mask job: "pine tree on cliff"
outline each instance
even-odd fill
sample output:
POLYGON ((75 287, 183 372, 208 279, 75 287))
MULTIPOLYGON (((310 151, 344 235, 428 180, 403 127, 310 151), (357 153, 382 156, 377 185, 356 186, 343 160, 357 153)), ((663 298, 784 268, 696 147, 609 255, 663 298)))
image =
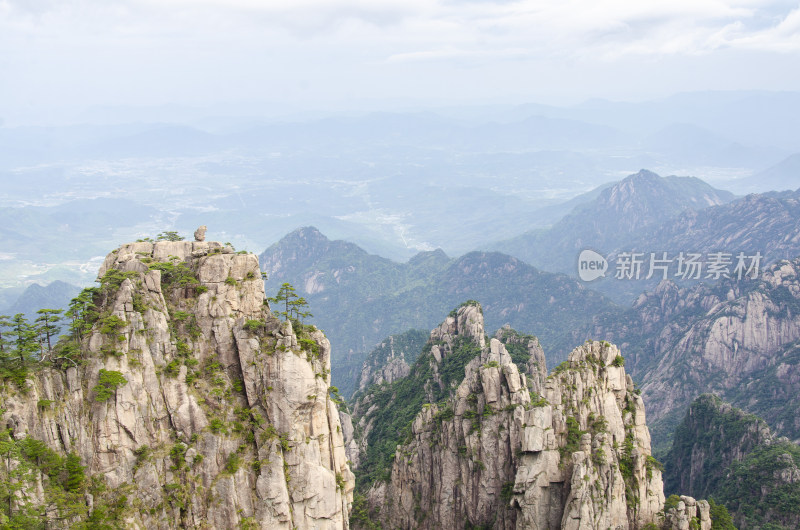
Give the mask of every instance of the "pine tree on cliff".
POLYGON ((61 329, 62 314, 63 310, 59 309, 39 309, 36 314, 41 315, 35 319, 36 331, 40 338, 40 342, 42 351, 42 357, 45 357, 44 346, 46 342, 47 348, 47 352, 51 352, 53 348, 53 343, 52 339, 57 336, 61 329))
POLYGON ((305 298, 298 295, 295 288, 290 283, 283 283, 275 297, 269 297, 268 300, 270 303, 283 304, 283 311, 277 311, 276 314, 280 316, 285 320, 301 320, 313 316, 310 312, 306 311, 308 304, 305 298))
POLYGON ((38 348, 38 343, 36 329, 33 325, 31 325, 22 313, 17 313, 13 318, 11 322, 12 325, 10 333, 14 338, 14 350, 21 366, 31 361, 38 348))

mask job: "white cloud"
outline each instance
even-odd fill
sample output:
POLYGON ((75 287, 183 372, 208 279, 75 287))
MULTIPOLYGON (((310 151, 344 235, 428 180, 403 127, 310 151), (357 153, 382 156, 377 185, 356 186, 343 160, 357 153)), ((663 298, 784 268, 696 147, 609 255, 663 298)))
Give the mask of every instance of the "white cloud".
POLYGON ((747 27, 739 22, 727 26, 714 35, 710 40, 710 44, 716 47, 725 47, 771 51, 784 53, 789 52, 800 52, 800 7, 789 12, 784 19, 773 26, 763 30, 755 31, 748 31, 747 27))
MULTIPOLYGON (((514 0, 123 0, 0 0, 0 105, 36 104, 41 101, 111 102, 225 98, 229 99, 301 97, 315 101, 327 96, 345 98, 411 95, 421 97, 447 86, 463 86, 464 93, 494 93, 512 86, 521 91, 541 88, 544 78, 555 93, 561 85, 609 70, 621 77, 630 76, 643 61, 669 60, 674 64, 700 56, 714 58, 719 54, 760 53, 759 64, 742 62, 735 74, 719 66, 719 83, 729 82, 734 76, 759 78, 746 72, 763 68, 765 56, 777 64, 789 63, 800 50, 800 11, 793 0, 514 0)), ((785 78, 800 89, 799 75, 786 73, 785 78)), ((714 60, 705 60, 711 77, 714 60)))
POLYGON ((796 11, 786 12, 786 6, 782 3, 747 0, 736 2, 724 2, 717 0, 659 0, 644 2, 631 2, 627 0, 600 0, 592 2, 569 0, 557 3, 546 0, 522 0, 518 2, 500 4, 472 3, 456 6, 440 5, 435 18, 455 22, 452 31, 424 41, 429 47, 393 53, 388 57, 389 61, 404 61, 496 56, 513 58, 537 52, 553 56, 612 61, 628 55, 691 55, 709 53, 720 47, 756 49, 770 51, 797 51, 798 24, 796 11), (772 25, 765 29, 754 27, 764 19, 773 20, 772 25), (472 47, 462 45, 471 39, 472 47), (461 43, 454 47, 453 41, 461 43))
POLYGON ((437 50, 422 51, 418 52, 398 53, 388 57, 387 62, 403 62, 426 61, 475 59, 482 60, 523 58, 531 55, 531 51, 523 48, 483 50, 468 50, 457 48, 452 46, 448 46, 437 50))

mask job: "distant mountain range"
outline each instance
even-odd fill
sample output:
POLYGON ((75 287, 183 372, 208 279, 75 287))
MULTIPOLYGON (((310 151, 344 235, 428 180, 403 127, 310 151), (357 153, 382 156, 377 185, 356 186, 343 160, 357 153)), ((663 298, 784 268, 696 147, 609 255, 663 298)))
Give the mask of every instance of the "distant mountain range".
POLYGON ((749 177, 740 180, 735 183, 736 189, 749 193, 761 191, 768 189, 779 191, 788 190, 797 190, 800 186, 800 153, 796 153, 791 155, 774 165, 749 177))
POLYGON ((56 281, 44 286, 37 284, 32 284, 25 289, 13 303, 5 307, 0 306, 0 314, 4 314, 10 316, 20 313, 24 314, 29 320, 36 317, 36 312, 40 309, 61 309, 65 310, 68 306, 70 301, 80 292, 81 288, 60 281, 56 281))
POLYGON ((496 244, 493 249, 508 253, 545 270, 575 275, 577 271, 577 258, 581 250, 588 248, 604 253, 610 253, 641 234, 646 229, 672 219, 688 209, 697 210, 730 202, 735 197, 729 192, 716 189, 697 178, 683 177, 661 177, 647 170, 642 170, 603 190, 592 200, 577 206, 549 229, 530 232, 507 241, 496 244))
POLYGON ((674 252, 681 251, 728 251, 761 252, 766 263, 782 259, 790 259, 800 254, 800 191, 780 193, 753 194, 725 204, 698 210, 692 209, 686 210, 673 219, 645 229, 643 233, 629 241, 627 250, 645 250, 653 249, 674 252))
POLYGON ((36 254, 53 260, 60 259, 65 261, 82 257, 88 253, 92 255, 101 255, 103 249, 113 242, 116 236, 114 227, 121 224, 131 226, 147 220, 158 212, 154 208, 146 207, 126 199, 99 198, 75 200, 55 206, 29 206, 18 208, 0 208, 0 225, 4 227, 0 235, 0 244, 5 251, 17 255, 36 254))
POLYGON ((364 354, 385 337, 412 328, 432 327, 441 315, 464 300, 480 300, 483 306, 488 329, 496 329, 507 323, 516 328, 536 333, 550 356, 563 358, 571 346, 570 330, 581 328, 596 314, 615 306, 610 300, 564 275, 543 272, 513 257, 495 252, 473 252, 458 258, 450 258, 440 250, 420 253, 406 263, 397 263, 368 253, 352 243, 329 240, 312 226, 294 231, 260 255, 261 268, 268 273, 267 291, 273 294, 282 282, 290 282, 308 301, 312 312, 320 316, 312 320, 327 333, 333 345, 333 381, 347 395, 354 390, 364 354))
MULTIPOLYGON (((728 192, 715 189, 697 179, 670 177, 663 178, 644 170, 605 189, 593 199, 580 205, 549 229, 533 231, 493 246, 545 270, 578 276, 577 258, 583 249, 594 249, 609 260, 609 270, 603 278, 588 285, 621 303, 627 304, 645 290, 654 289, 662 275, 646 280, 650 252, 662 257, 664 251, 674 261, 680 253, 699 252, 703 254, 721 252, 729 254, 732 262, 741 251, 749 255, 761 252, 761 265, 800 255, 800 191, 773 192, 736 198, 728 192), (615 268, 621 253, 640 252, 646 261, 638 281, 621 281, 615 278, 615 268)), ((673 264, 669 276, 674 279, 677 266, 673 264)))

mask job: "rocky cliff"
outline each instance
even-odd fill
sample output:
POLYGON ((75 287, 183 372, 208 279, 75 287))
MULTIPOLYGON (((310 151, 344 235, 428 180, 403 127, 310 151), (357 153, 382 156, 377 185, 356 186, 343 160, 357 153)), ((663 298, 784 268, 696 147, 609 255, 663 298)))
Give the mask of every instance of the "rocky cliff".
POLYGON ((410 330, 401 334, 391 335, 376 346, 367 357, 363 364, 359 378, 357 390, 362 391, 374 384, 390 383, 409 374, 410 366, 414 362, 427 341, 428 333, 421 330, 410 330))
POLYGON ((346 528, 354 481, 347 464, 336 404, 329 398, 330 343, 316 327, 279 321, 268 309, 257 258, 213 242, 128 243, 108 255, 99 272, 101 287, 86 291, 84 309, 75 315, 73 340, 61 344, 61 363, 39 368, 21 389, 6 381, 2 395, 2 421, 7 428, 4 441, 4 484, 16 485, 6 496, 11 518, 30 517, 50 528, 111 524, 134 528, 346 528))
POLYGON ((800 441, 800 419, 795 414, 800 398, 800 257, 789 261, 780 261, 766 268, 758 278, 742 280, 725 279, 715 284, 681 287, 669 281, 662 282, 654 291, 642 294, 625 314, 607 313, 596 317, 593 325, 576 336, 592 336, 615 342, 626 352, 626 366, 637 380, 641 380, 656 445, 668 445, 668 437, 680 421, 692 400, 704 392, 713 392, 735 405, 763 417, 778 434, 800 441))
MULTIPOLYGON (((643 401, 625 371, 619 350, 609 343, 589 342, 571 352, 568 360, 547 377, 543 356, 537 356, 538 343, 528 341, 531 353, 522 373, 501 339, 486 340, 480 306, 464 304, 432 332, 429 343, 408 377, 382 392, 373 391, 361 418, 370 432, 365 461, 378 462, 376 455, 391 447, 387 469, 372 467, 359 473, 371 516, 391 528, 638 528, 655 521, 664 504, 660 465, 650 456, 650 437, 646 426, 643 401), (409 426, 401 431, 398 442, 391 436, 402 425, 382 421, 377 404, 389 403, 395 412, 417 407, 409 426), (417 405, 403 385, 416 389, 417 405)), ((514 333, 501 330, 500 337, 508 340, 514 333)))
MULTIPOLYGON (((682 410, 701 392, 715 392, 752 412, 763 414, 770 421, 785 417, 779 431, 794 438, 800 437, 800 419, 784 414, 782 401, 773 399, 773 391, 780 391, 780 386, 772 386, 763 396, 758 388, 764 385, 753 378, 773 366, 795 388, 800 369, 789 345, 800 339, 800 284, 798 280, 800 260, 778 262, 767 270, 754 285, 728 284, 726 292, 717 294, 718 302, 692 320, 686 320, 682 326, 675 319, 658 333, 656 353, 657 364, 643 376, 643 387, 654 417, 661 418, 671 411, 682 410)), ((703 297, 697 298, 701 312, 708 304, 702 303, 703 297)), ((794 399, 784 405, 790 407, 794 399)), ((714 298, 706 296, 708 302, 714 298)))
POLYGON ((684 491, 696 496, 710 496, 727 507, 739 528, 797 528, 800 523, 800 469, 800 447, 784 438, 775 437, 762 419, 733 407, 716 396, 704 395, 693 402, 684 419, 676 431, 672 449, 666 459, 665 479, 667 491, 684 491))

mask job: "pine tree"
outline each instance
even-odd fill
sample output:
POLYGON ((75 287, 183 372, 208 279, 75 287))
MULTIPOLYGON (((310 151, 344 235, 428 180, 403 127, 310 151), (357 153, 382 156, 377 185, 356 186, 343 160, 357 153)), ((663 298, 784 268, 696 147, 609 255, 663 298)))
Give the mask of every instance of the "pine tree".
POLYGON ((283 317, 287 321, 291 316, 290 305, 294 299, 298 298, 295 288, 290 284, 285 282, 280 287, 275 297, 268 298, 268 302, 278 304, 283 303, 284 309, 283 311, 277 311, 276 314, 283 317))
POLYGON ((290 313, 293 313, 295 319, 300 320, 302 325, 303 319, 308 318, 314 315, 308 311, 303 310, 307 308, 308 304, 304 297, 300 297, 288 303, 291 307, 290 313))
POLYGON ((280 288, 276 296, 268 298, 269 303, 282 304, 284 311, 277 311, 276 314, 284 318, 284 320, 298 320, 302 323, 303 319, 313 316, 311 313, 305 310, 308 306, 307 301, 296 293, 296 289, 289 283, 283 283, 280 288))
POLYGON ((0 367, 2 368, 4 375, 14 362, 16 358, 14 351, 14 343, 12 339, 12 329, 13 323, 7 315, 0 315, 0 367))
POLYGON ((96 306, 94 303, 94 296, 100 288, 92 287, 83 289, 79 295, 71 300, 65 315, 71 318, 72 321, 69 327, 74 339, 78 341, 82 340, 85 333, 89 331, 96 315, 96 306))
POLYGON ((176 232, 178 231, 164 231, 166 232, 159 233, 156 238, 156 241, 181 241, 185 239, 176 232))
POLYGON ((66 478, 64 482, 64 488, 70 492, 80 492, 85 482, 85 476, 84 472, 85 466, 81 466, 80 457, 74 453, 70 453, 67 457, 65 463, 66 478))
POLYGON ((24 365, 34 359, 34 355, 39 348, 39 343, 35 327, 28 322, 23 313, 17 313, 12 319, 11 323, 12 325, 10 334, 14 339, 13 344, 15 355, 19 360, 20 365, 24 365))
POLYGON ((8 334, 6 330, 11 326, 11 322, 7 315, 0 315, 0 358, 4 358, 10 346, 8 342, 8 334))
POLYGON ((40 343, 43 347, 46 342, 47 348, 47 353, 52 352, 53 346, 52 339, 57 336, 61 329, 60 323, 62 319, 61 313, 64 311, 60 309, 41 309, 36 312, 41 315, 35 319, 36 330, 40 338, 40 343))

